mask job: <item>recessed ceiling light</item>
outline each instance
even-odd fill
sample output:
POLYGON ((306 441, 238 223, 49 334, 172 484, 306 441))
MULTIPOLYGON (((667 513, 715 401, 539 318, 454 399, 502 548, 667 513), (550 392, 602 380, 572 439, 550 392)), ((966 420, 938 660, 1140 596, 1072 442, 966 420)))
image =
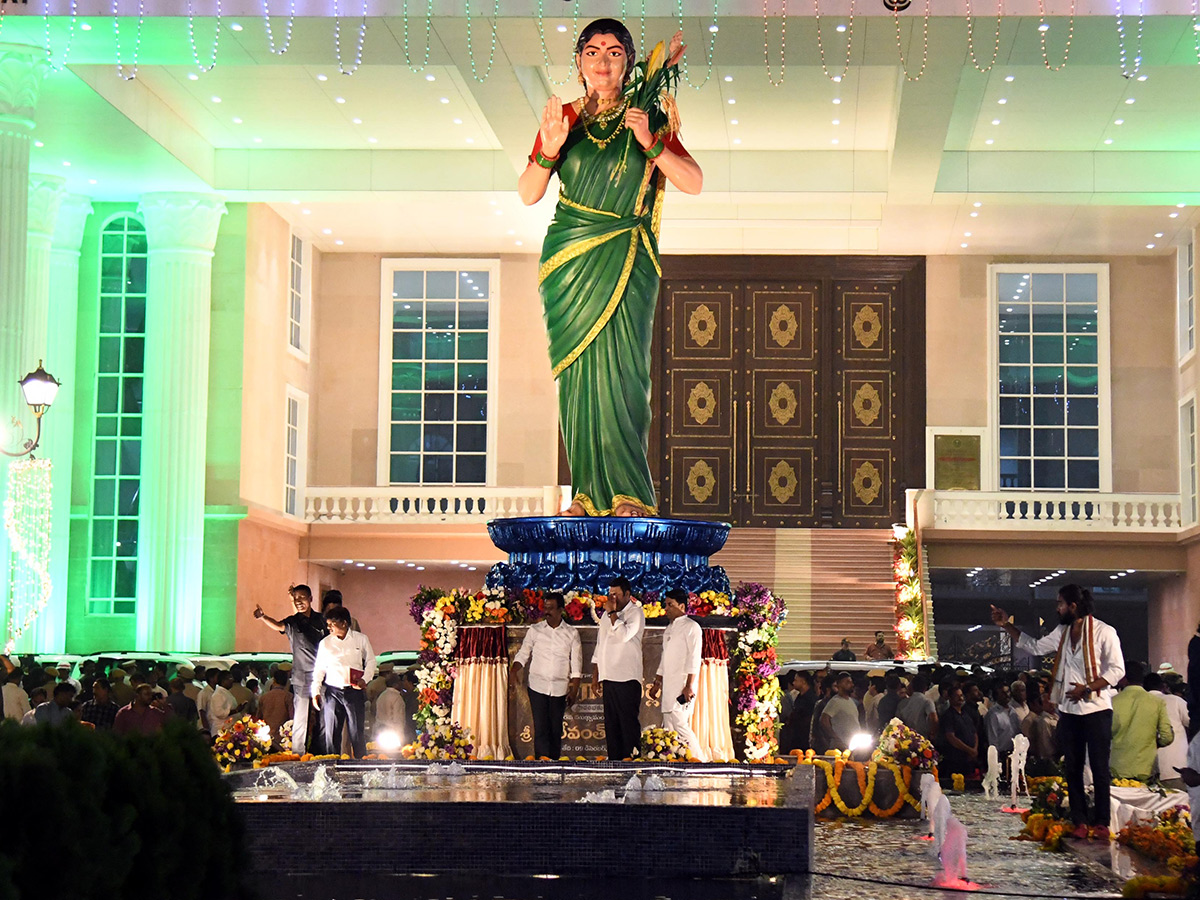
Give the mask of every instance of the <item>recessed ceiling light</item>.
POLYGON ((332 233, 332 229, 328 228, 324 228, 326 229, 323 229, 322 233, 326 235, 331 235, 332 233))
POLYGON ((459 118, 455 118, 454 120, 453 118, 453 124, 457 125, 461 125, 463 124, 463 120, 459 118))
POLYGON ((982 206, 982 202, 977 201, 973 203, 974 208, 979 208, 982 206))
POLYGON ((426 567, 422 566, 417 566, 416 569, 418 571, 424 571, 426 567))
POLYGON ((509 229, 506 233, 510 236, 515 235, 515 230, 513 229, 509 229))
POLYGON ((740 145, 742 141, 741 140, 740 138, 734 138, 732 142, 732 143, 736 145, 740 145))
POLYGON ((428 82, 433 82, 436 80, 436 76, 430 72, 425 75, 425 80, 428 82))
POLYGON ((1153 243, 1149 243, 1145 245, 1147 250, 1148 249, 1153 249, 1157 246, 1153 243))
POLYGON ((311 214, 311 210, 306 208, 302 210, 302 214, 306 215, 310 215, 311 214))
POLYGON ((343 104, 346 102, 344 97, 335 97, 335 102, 339 104, 343 104))
POLYGON ((1131 105, 1135 103, 1136 99, 1131 97, 1130 98, 1126 98, 1125 101, 1124 101, 1126 105, 1131 105))
POLYGON ((1048 23, 1042 23, 1038 26, 1038 30, 1043 33, 1048 31, 1050 27, 1048 23))
POLYGON ((1137 571, 1135 570, 1126 570, 1126 574, 1133 574, 1137 571))
POLYGON ((252 142, 258 143, 262 143, 262 138, 260 137, 254 137, 252 142))
POLYGON ((972 232, 967 231, 969 232, 964 232, 964 237, 970 237, 972 236, 972 232))
POLYGON ((1001 98, 996 101, 1000 105, 1004 105, 1008 102, 1006 98, 1001 98))
POLYGON ((499 216, 503 215, 503 210, 499 209, 496 209, 493 211, 495 215, 499 216))
POLYGON ((1185 208, 1187 204, 1183 203, 1177 203, 1175 208, 1181 209, 1185 208))
POLYGON ((210 98, 212 102, 218 104, 222 102, 222 98, 215 95, 210 98))
POLYGON ((729 98, 727 102, 730 105, 735 105, 736 103, 736 99, 734 98, 729 98))
POLYGON ((839 83, 843 80, 841 75, 837 75, 832 78, 833 83, 839 83))
POLYGON ((1142 74, 1138 76, 1137 81, 1142 82, 1144 82, 1148 80, 1148 75, 1144 74, 1142 74))
POLYGON ((362 123, 362 119, 357 117, 356 117, 352 119, 352 123, 356 125, 361 125, 362 123))
POLYGON ((374 571, 376 570, 376 566, 370 566, 366 567, 368 571, 374 571))
POLYGON ((199 80, 199 75, 196 73, 188 73, 188 80, 195 81, 199 80))
POLYGON ((64 167, 69 167, 71 166, 71 162, 65 160, 61 162, 64 167))
POLYGON ((1014 310, 1013 309, 1012 307, 1006 307, 1005 311, 1010 313, 1014 310))
POLYGON ((846 26, 843 24, 838 24, 835 29, 839 33, 844 33, 846 30, 846 26))
POLYGON ((1109 138, 1104 140, 1104 144, 1106 145, 1110 145, 1113 143, 1113 139, 1109 138))
POLYGON ((230 24, 231 30, 235 32, 239 32, 243 30, 243 26, 238 22, 234 22, 230 24))
POLYGON ((1170 219, 1171 218, 1177 218, 1179 214, 1175 212, 1169 214, 1170 219))
POLYGON ((336 240, 335 241, 335 245, 341 246, 344 245, 344 240, 338 239, 336 240))
POLYGON ((1111 580, 1116 580, 1118 576, 1114 574, 1109 576, 1111 580))
POLYGON ((732 75, 725 75, 723 80, 728 83, 733 81, 734 79, 732 75))
POLYGON ((969 214, 969 216, 975 218, 973 217, 978 217, 978 212, 974 212, 974 211, 969 214))
POLYGON ((396 563, 401 565, 405 563, 406 561, 402 559, 398 559, 397 561, 396 559, 396 563))
POLYGON ((378 142, 378 138, 371 136, 373 137, 368 137, 368 142, 373 144, 378 142))
POLYGON ((1001 121, 1000 119, 993 119, 991 123, 994 126, 998 125, 1002 122, 1001 121))
POLYGON ((833 138, 831 142, 832 144, 837 145, 839 142, 840 141, 836 138, 833 138))
POLYGON ((523 242, 519 240, 518 240, 514 242, 516 246, 523 246, 523 242))
POLYGON ((476 571, 477 569, 477 567, 473 566, 469 566, 468 569, 468 571, 476 571))
POLYGON ((708 29, 711 33, 715 33, 719 32, 719 28, 717 24, 714 23, 709 25, 708 29))
POLYGON ((730 124, 734 125, 738 125, 740 120, 736 119, 730 119, 730 124))
POLYGON ((356 567, 365 567, 366 564, 363 562, 359 562, 355 563, 356 567))
POLYGON ((1055 574, 1059 576, 1065 575, 1066 574, 1066 570, 1058 570, 1055 574))
POLYGON ((91 24, 83 21, 80 25, 81 30, 86 31, 90 31, 92 28, 91 24))
POLYGON ((960 244, 960 247, 964 249, 968 248, 969 244, 964 242, 960 244))
POLYGON ((565 33, 567 29, 566 25, 565 25, 559 24, 561 25, 558 25, 556 30, 560 33, 565 33))
POLYGON ((1116 119, 1113 124, 1119 126, 1124 124, 1124 119, 1116 119))
POLYGON ((439 99, 440 103, 445 104, 449 104, 450 101, 448 97, 442 97, 440 98, 439 99))
POLYGON ((1159 233, 1155 233, 1155 238, 1160 238, 1164 237, 1164 233, 1160 232, 1159 233))
POLYGON ((468 144, 472 144, 474 143, 474 139, 470 137, 468 137, 465 142, 468 144))
POLYGON ((98 183, 96 179, 93 178, 88 180, 89 185, 95 185, 98 183))
POLYGON ((243 123, 242 118, 235 116, 231 118, 233 123, 239 125, 243 123))
POLYGON ((406 567, 415 567, 415 564, 410 562, 406 564, 406 567))
POLYGON ((327 77, 324 73, 319 73, 316 77, 318 81, 324 82, 327 81, 327 77))
POLYGON ((988 139, 984 141, 985 145, 992 145, 994 144, 994 140, 992 139, 988 139))
POLYGON ((1013 82, 1015 76, 1011 75, 1007 75, 1004 80, 1007 82, 1013 82))
POLYGON ((39 140, 34 142, 34 146, 37 148, 41 148, 44 147, 44 143, 39 140))
POLYGON ((840 105, 842 101, 840 98, 834 98, 831 102, 835 105, 840 105))
POLYGON ((354 564, 355 561, 352 559, 346 559, 345 561, 344 559, 344 564, 354 564))

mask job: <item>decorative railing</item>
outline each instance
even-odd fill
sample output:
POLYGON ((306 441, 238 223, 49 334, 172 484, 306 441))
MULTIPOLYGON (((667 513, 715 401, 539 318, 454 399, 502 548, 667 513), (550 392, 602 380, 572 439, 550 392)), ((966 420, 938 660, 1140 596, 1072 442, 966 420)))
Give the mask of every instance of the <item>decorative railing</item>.
POLYGON ((412 486, 369 487, 309 487, 305 495, 305 522, 361 523, 380 524, 453 522, 485 522, 492 519, 527 516, 555 515, 560 509, 561 489, 557 486, 500 488, 496 487, 412 486))
POLYGON ((910 492, 910 511, 915 503, 916 516, 923 530, 952 529, 970 530, 1132 532, 1173 533, 1182 529, 1182 503, 1179 494, 1124 494, 1083 492, 1021 491, 988 492, 919 490, 910 492))

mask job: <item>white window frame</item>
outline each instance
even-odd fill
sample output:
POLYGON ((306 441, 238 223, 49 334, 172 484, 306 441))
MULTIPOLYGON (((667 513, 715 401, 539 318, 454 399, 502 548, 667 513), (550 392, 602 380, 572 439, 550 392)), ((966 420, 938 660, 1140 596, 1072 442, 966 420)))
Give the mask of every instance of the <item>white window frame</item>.
MULTIPOLYGON (((377 464, 376 482, 379 487, 390 487, 390 450, 392 351, 392 307, 393 275, 399 271, 456 270, 487 270, 489 275, 488 320, 488 363, 485 468, 485 487, 495 486, 497 478, 497 433, 499 322, 501 299, 500 260, 495 258, 425 257, 421 258, 382 258, 381 263, 380 294, 380 325, 378 401, 377 464)), ((453 487, 455 481, 431 486, 453 487)))
POLYGON ((1198 437, 1196 399, 1196 391, 1190 391, 1181 398, 1179 404, 1180 479, 1181 513, 1184 527, 1196 525, 1200 520, 1200 441, 1198 437))
POLYGON ((1185 242, 1177 248, 1177 347, 1179 355, 1179 366, 1184 366, 1194 357, 1196 348, 1196 283, 1195 234, 1188 229, 1185 233, 1185 242), (1189 251, 1191 255, 1191 266, 1188 259, 1189 251))
POLYGON ((287 383, 285 387, 284 416, 284 439, 283 496, 281 508, 285 516, 302 520, 305 515, 305 498, 307 479, 308 420, 309 395, 287 383), (290 456, 288 450, 288 435, 293 426, 289 419, 289 406, 292 401, 296 401, 297 409, 296 481, 294 485, 288 482, 287 464, 290 456), (290 488, 296 492, 296 506, 294 510, 288 510, 288 492, 290 488))
POLYGON ((289 353, 306 363, 310 361, 311 323, 311 293, 312 244, 291 231, 289 235, 287 259, 288 265, 286 288, 285 342, 289 353), (299 300, 300 304, 299 333, 300 347, 292 343, 292 326, 295 321, 292 316, 293 289, 292 284, 292 270, 294 265, 299 265, 300 275, 299 300), (297 263, 294 258, 293 250, 298 241, 302 259, 297 263))
MULTIPOLYGON (((1108 264, 1039 264, 1007 263, 988 265, 987 371, 989 380, 988 393, 988 427, 992 452, 989 477, 995 485, 1000 485, 999 427, 999 302, 997 283, 999 274, 1095 274, 1097 278, 1097 339, 1099 462, 1099 493, 1112 493, 1111 365, 1110 342, 1110 269, 1108 264)), ((1058 490, 1030 488, 1013 490, 1020 491, 1058 490)))

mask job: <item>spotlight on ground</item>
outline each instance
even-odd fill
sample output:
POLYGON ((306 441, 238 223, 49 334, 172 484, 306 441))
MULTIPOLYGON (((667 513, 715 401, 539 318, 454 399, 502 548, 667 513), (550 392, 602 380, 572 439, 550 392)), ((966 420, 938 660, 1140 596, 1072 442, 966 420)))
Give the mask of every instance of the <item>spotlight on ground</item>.
POLYGON ((387 730, 376 735, 375 742, 380 750, 387 752, 396 752, 402 747, 403 743, 401 737, 396 731, 391 730, 387 730))
POLYGON ((873 750, 876 744, 876 738, 870 733, 861 732, 853 735, 850 740, 848 749, 853 757, 859 759, 865 759, 873 750))

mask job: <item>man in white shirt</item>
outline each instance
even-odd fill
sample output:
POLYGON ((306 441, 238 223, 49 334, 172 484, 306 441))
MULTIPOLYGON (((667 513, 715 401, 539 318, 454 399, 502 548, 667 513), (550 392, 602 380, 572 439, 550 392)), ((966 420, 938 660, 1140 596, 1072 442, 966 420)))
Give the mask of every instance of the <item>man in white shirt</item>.
POLYGON ((612 582, 598 627, 597 642, 592 661, 593 684, 598 685, 603 701, 608 758, 615 761, 629 758, 641 739, 639 717, 643 671, 642 640, 645 629, 645 619, 641 606, 632 603, 632 585, 623 577, 619 577, 612 582))
POLYGON ((578 631, 563 620, 563 596, 555 592, 548 592, 543 597, 545 619, 529 628, 512 665, 512 677, 519 681, 521 670, 528 665, 527 687, 534 723, 534 753, 537 758, 559 759, 561 755, 561 740, 566 707, 573 704, 578 696, 582 672, 582 647, 578 631))
POLYGON ((1181 785, 1177 770, 1183 768, 1187 764, 1188 742, 1186 735, 1190 723, 1186 700, 1169 692, 1161 675, 1155 671, 1145 675, 1143 686, 1148 693, 1161 698, 1165 705, 1168 719, 1173 731, 1174 737, 1172 743, 1157 750, 1157 758, 1159 777, 1169 787, 1177 787, 1181 785))
POLYGON ((22 688, 20 672, 6 673, 0 671, 0 682, 3 682, 3 686, 0 690, 1 704, 4 718, 20 721, 31 708, 29 697, 22 688))
POLYGON ((230 689, 234 681, 233 673, 229 670, 221 670, 218 678, 217 685, 212 694, 207 707, 207 715, 211 734, 215 737, 234 717, 236 713, 240 713, 241 709, 235 696, 230 689))
MULTIPOLYGON (((325 621, 330 633, 318 644, 312 679, 311 697, 314 707, 323 713, 326 737, 334 735, 338 710, 344 714, 350 742, 355 756, 361 758, 366 755, 365 724, 365 686, 375 676, 376 658, 370 642, 363 633, 351 630, 349 612, 341 605, 331 608, 325 615, 325 621)), ((339 746, 326 747, 326 752, 339 752, 339 746)))
MULTIPOLYGON (((209 715, 209 707, 213 696, 218 684, 220 670, 216 668, 211 668, 201 673, 204 685, 197 695, 196 702, 198 714, 198 726, 200 730, 215 734, 215 730, 211 726, 209 715)), ((116 694, 115 687, 113 693, 116 694)))
POLYGON ((670 621, 663 636, 662 654, 654 686, 655 694, 661 698, 662 728, 675 732, 696 759, 707 763, 708 757, 689 723, 695 706, 696 689, 702 658, 702 630, 699 624, 687 615, 688 592, 676 588, 665 595, 664 609, 670 621))
POLYGON ((1110 756, 1113 724, 1112 689, 1123 677, 1125 672, 1119 636, 1113 627, 1094 618, 1091 592, 1076 585, 1065 585, 1059 589, 1056 608, 1060 624, 1049 634, 1039 639, 1024 634, 1010 622, 1007 613, 994 606, 990 607, 993 623, 1005 629, 1020 649, 1035 657, 1056 652, 1051 681, 1051 705, 1056 706, 1059 714, 1057 736, 1062 750, 1075 837, 1108 840, 1108 823, 1110 815, 1110 756), (1085 752, 1093 778, 1095 799, 1089 811, 1083 780, 1085 752))

